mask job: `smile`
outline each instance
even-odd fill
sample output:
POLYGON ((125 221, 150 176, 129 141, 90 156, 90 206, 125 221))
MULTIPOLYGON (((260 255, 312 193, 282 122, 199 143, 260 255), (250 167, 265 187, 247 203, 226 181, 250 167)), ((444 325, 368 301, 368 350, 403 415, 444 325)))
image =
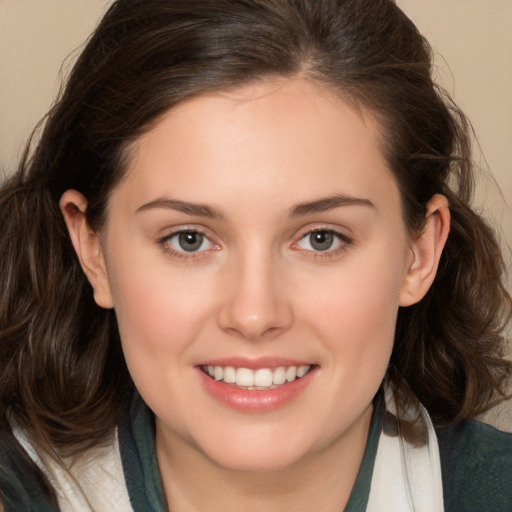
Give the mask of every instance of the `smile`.
POLYGON ((268 368, 261 368, 254 370, 242 367, 238 368, 230 366, 215 366, 210 365, 200 367, 204 373, 216 381, 221 381, 227 384, 231 384, 240 388, 244 388, 250 390, 259 390, 274 389, 287 383, 290 383, 305 376, 311 369, 311 365, 293 366, 280 366, 274 369, 268 368))
POLYGON ((230 409, 249 414, 271 412, 291 403, 306 391, 319 374, 320 368, 319 364, 307 364, 269 358, 261 358, 257 361, 248 361, 241 358, 234 358, 229 361, 216 361, 206 362, 196 367, 197 372, 204 389, 211 398, 230 409))

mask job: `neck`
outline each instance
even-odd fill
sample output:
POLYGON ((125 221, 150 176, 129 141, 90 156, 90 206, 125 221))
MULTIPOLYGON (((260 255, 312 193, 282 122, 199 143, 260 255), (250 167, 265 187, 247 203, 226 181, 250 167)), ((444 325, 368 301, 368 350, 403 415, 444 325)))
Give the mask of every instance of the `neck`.
POLYGON ((340 512, 348 502, 365 450, 370 424, 372 411, 371 407, 346 430, 328 444, 302 457, 287 467, 265 471, 239 471, 220 466, 195 447, 174 433, 164 432, 157 419, 157 431, 156 444, 158 461, 169 510, 173 512, 233 512, 243 510, 254 512, 292 510, 296 512, 310 512, 317 509, 326 512, 340 512))

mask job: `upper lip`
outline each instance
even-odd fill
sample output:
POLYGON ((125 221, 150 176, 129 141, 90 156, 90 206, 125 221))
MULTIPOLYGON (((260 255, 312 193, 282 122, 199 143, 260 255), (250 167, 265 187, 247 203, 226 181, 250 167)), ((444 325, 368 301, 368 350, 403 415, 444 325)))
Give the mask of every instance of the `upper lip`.
POLYGON ((255 369, 265 368, 274 369, 283 366, 287 367, 292 366, 314 365, 311 361, 271 356, 266 356, 254 358, 251 358, 236 356, 231 357, 205 360, 201 362, 198 366, 213 366, 243 368, 257 370, 255 369))

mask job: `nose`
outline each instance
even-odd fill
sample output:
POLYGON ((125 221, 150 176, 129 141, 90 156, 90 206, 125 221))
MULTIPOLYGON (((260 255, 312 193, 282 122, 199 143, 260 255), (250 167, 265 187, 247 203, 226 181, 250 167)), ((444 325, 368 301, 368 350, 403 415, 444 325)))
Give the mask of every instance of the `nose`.
POLYGON ((222 302, 218 311, 218 324, 225 331, 232 335, 252 341, 259 341, 265 339, 271 339, 288 330, 293 322, 293 311, 291 301, 286 291, 283 275, 272 261, 272 257, 253 255, 231 263, 226 279, 222 302))

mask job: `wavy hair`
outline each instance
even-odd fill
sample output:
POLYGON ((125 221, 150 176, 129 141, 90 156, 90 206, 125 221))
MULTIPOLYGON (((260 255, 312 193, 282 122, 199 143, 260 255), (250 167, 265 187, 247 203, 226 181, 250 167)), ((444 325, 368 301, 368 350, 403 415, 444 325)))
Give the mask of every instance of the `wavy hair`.
POLYGON ((124 394, 133 387, 121 351, 114 311, 98 308, 74 252, 57 203, 63 192, 71 188, 82 192, 88 200, 87 221, 93 230, 102 230, 108 197, 125 172, 131 144, 177 103, 200 93, 236 87, 253 81, 302 75, 333 90, 356 108, 370 109, 380 124, 383 152, 400 188, 405 222, 411 234, 422 230, 427 202, 437 192, 449 198, 452 220, 451 231, 433 287, 419 304, 399 310, 395 343, 387 376, 403 403, 415 396, 424 404, 437 425, 456 422, 483 412, 505 396, 505 385, 512 372, 512 365, 502 357, 505 346, 503 330, 511 314, 511 300, 503 284, 504 263, 493 230, 470 206, 474 179, 468 122, 450 98, 433 83, 431 47, 392 0, 118 0, 111 5, 73 68, 62 94, 47 116, 39 142, 33 150, 27 150, 17 172, 1 186, 0 197, 0 430, 12 453, 23 459, 9 429, 9 418, 30 431, 41 446, 67 453, 79 453, 108 439, 116 425, 124 394))

